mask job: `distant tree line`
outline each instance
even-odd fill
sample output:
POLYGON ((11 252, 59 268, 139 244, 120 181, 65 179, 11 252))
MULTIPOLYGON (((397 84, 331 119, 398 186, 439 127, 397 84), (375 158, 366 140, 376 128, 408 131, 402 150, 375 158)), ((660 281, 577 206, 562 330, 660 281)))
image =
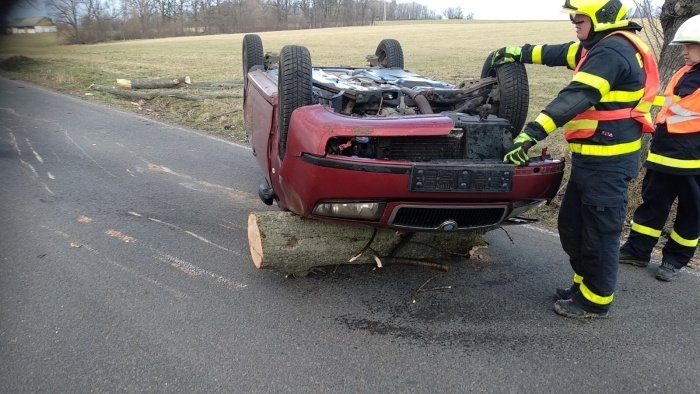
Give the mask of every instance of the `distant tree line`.
MULTIPOLYGON (((60 30, 71 43, 90 43, 114 40, 154 38, 190 35, 236 33, 260 31, 315 28, 360 25, 368 25, 380 20, 418 20, 439 19, 440 15, 418 3, 399 3, 395 0, 386 1, 382 0, 46 0, 47 6, 60 30)), ((462 15, 461 10, 453 9, 448 17, 455 18, 457 14, 462 15)))

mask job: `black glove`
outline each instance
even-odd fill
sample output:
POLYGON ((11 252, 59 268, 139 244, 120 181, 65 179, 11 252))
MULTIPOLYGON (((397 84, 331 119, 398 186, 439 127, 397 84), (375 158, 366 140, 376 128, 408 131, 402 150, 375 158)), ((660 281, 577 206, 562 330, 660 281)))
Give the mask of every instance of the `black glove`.
POLYGON ((492 53, 491 62, 491 66, 497 66, 508 63, 517 62, 521 62, 522 47, 504 47, 497 50, 492 53))

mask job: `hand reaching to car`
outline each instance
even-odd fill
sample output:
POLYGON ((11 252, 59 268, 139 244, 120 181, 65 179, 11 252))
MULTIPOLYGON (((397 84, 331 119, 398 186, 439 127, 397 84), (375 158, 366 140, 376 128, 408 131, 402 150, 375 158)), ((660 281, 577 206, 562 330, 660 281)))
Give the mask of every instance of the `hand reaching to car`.
POLYGON ((527 166, 529 161, 529 157, 527 154, 528 150, 537 142, 536 140, 525 133, 520 133, 513 141, 513 149, 506 154, 503 159, 503 163, 509 163, 521 166, 527 166))
POLYGON ((504 64, 516 62, 521 62, 522 47, 504 47, 497 50, 492 53, 491 62, 492 66, 499 66, 504 64))

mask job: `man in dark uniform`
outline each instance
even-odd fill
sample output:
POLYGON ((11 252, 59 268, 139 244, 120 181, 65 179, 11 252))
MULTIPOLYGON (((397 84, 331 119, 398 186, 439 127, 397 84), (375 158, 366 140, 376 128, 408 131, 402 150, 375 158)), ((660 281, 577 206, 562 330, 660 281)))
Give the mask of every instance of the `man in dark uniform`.
POLYGON ((571 286, 556 289, 555 312, 565 317, 578 318, 606 317, 614 296, 618 269, 619 241, 625 218, 628 183, 638 174, 642 132, 652 132, 653 128, 649 111, 658 90, 658 71, 656 63, 648 47, 635 35, 642 27, 626 19, 627 8, 619 0, 566 0, 562 10, 569 14, 580 41, 557 45, 528 45, 502 48, 494 52, 492 59, 494 66, 512 61, 553 66, 565 66, 575 71, 572 80, 514 140, 514 147, 503 160, 518 165, 527 165, 529 148, 562 126, 572 154, 572 169, 559 214, 558 227, 562 247, 569 257, 574 276, 571 286))
POLYGON ((662 262, 656 272, 656 278, 667 282, 676 278, 681 268, 687 265, 695 253, 700 233, 700 14, 684 22, 677 31, 671 44, 682 44, 685 65, 672 78, 664 94, 664 105, 657 117, 657 125, 650 147, 650 151, 645 163, 646 171, 642 186, 642 203, 635 211, 629 237, 620 250, 620 262, 644 267, 648 265, 652 250, 660 237, 674 201, 678 199, 677 211, 671 234, 662 252, 662 262))

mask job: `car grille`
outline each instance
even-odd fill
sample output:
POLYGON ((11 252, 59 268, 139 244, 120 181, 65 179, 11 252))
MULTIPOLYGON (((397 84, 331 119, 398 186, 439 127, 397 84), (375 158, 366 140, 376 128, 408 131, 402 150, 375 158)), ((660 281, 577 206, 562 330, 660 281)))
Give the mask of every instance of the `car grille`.
POLYGON ((489 227, 500 224, 506 215, 506 206, 485 206, 462 208, 442 208, 407 206, 399 206, 394 211, 388 223, 394 227, 422 230, 438 230, 449 231, 445 224, 456 224, 455 230, 464 230, 489 227))
POLYGON ((447 159, 463 159, 465 155, 465 147, 462 139, 452 137, 448 138, 442 137, 425 137, 415 138, 405 137, 403 138, 397 138, 385 139, 379 143, 378 150, 378 158, 383 159, 417 161, 415 162, 447 159))

